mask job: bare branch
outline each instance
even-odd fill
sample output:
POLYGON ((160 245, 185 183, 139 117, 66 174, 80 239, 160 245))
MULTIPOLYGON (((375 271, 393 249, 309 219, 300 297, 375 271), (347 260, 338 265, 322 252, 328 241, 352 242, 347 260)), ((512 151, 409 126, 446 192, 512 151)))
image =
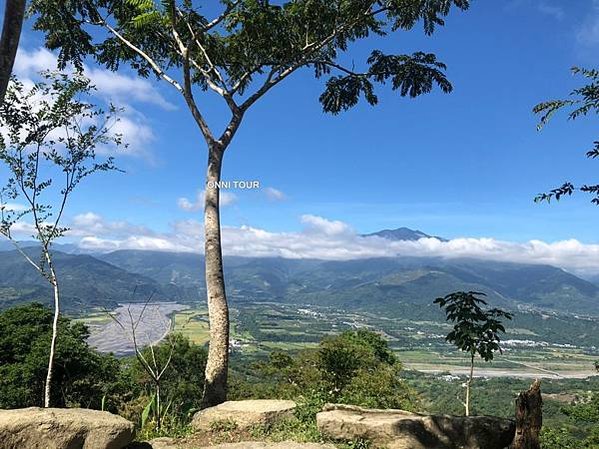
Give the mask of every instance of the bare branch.
POLYGON ((151 57, 138 47, 125 38, 115 29, 111 26, 103 19, 100 24, 107 29, 116 37, 122 42, 129 48, 134 51, 146 61, 152 68, 158 76, 168 82, 180 92, 184 92, 182 86, 175 80, 168 75, 166 73, 151 57))
POLYGON ((233 2, 226 8, 224 12, 203 27, 203 31, 208 31, 213 28, 219 24, 231 14, 231 13, 240 2, 239 0, 233 2))

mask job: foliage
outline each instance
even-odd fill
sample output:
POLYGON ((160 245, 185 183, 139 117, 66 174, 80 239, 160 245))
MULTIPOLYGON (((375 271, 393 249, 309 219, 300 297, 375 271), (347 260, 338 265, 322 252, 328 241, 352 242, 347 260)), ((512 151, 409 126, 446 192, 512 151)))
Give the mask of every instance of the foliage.
POLYGON ((354 106, 362 95, 371 105, 378 102, 372 82, 383 84, 389 81, 393 90, 398 90, 401 96, 415 97, 428 92, 437 84, 445 93, 451 91, 451 86, 442 71, 446 67, 432 54, 418 52, 408 55, 387 55, 378 50, 373 50, 362 72, 343 66, 339 60, 353 42, 375 35, 381 36, 400 30, 409 30, 421 22, 426 34, 432 34, 436 26, 444 26, 444 19, 453 7, 464 10, 469 7, 469 0, 420 1, 412 0, 346 0, 339 2, 304 0, 285 1, 279 4, 258 0, 220 0, 221 13, 211 20, 193 2, 137 0, 58 1, 36 0, 31 3, 31 10, 36 16, 35 28, 45 32, 47 47, 60 50, 59 62, 63 65, 69 60, 81 68, 84 57, 91 54, 100 63, 115 71, 121 63, 129 63, 143 78, 155 73, 182 91, 188 81, 219 93, 231 106, 235 96, 248 95, 237 107, 244 112, 261 96, 296 70, 303 67, 311 67, 316 78, 328 76, 325 89, 320 99, 324 110, 335 114, 354 106), (172 67, 183 69, 185 79, 177 81, 165 73, 172 67), (104 32, 88 32, 89 24, 104 32), (255 89, 251 89, 253 81, 258 83, 255 89))
POLYGON ((44 395, 44 407, 50 407, 54 375, 54 360, 60 310, 60 287, 51 249, 52 243, 67 231, 61 222, 69 197, 82 180, 96 172, 116 169, 110 157, 104 162, 97 163, 95 150, 98 145, 121 144, 120 137, 111 134, 107 124, 112 116, 108 115, 104 123, 98 122, 105 114, 86 99, 92 89, 88 80, 79 74, 68 76, 64 74, 45 73, 46 82, 37 83, 30 89, 26 89, 23 83, 14 80, 0 108, 0 125, 3 129, 0 139, 0 161, 8 168, 9 176, 6 186, 0 189, 0 234, 9 240, 20 254, 49 284, 53 291, 54 307, 53 330, 50 342, 47 374, 44 395), (25 217, 32 217, 33 237, 40 242, 40 257, 37 263, 22 249, 12 233, 15 225, 25 217), (25 206, 13 208, 6 205, 4 198, 23 201, 25 206), (55 186, 55 182, 61 182, 61 187, 55 186))
MULTIPOLYGON (((571 72, 576 75, 581 75, 588 80, 588 84, 573 90, 570 94, 571 98, 563 100, 555 100, 539 103, 533 110, 534 113, 541 115, 540 122, 538 126, 539 129, 543 128, 553 116, 557 112, 563 109, 570 109, 568 115, 568 119, 573 120, 593 113, 595 114, 599 113, 599 71, 594 69, 589 69, 574 67, 571 72)), ((594 197, 590 200, 594 205, 599 205, 599 184, 591 185, 587 184, 577 187, 570 182, 566 182, 561 186, 554 189, 547 193, 541 193, 535 199, 536 202, 549 202, 553 199, 558 201, 565 196, 571 196, 575 191, 579 191, 590 194, 594 197)), ((591 159, 595 159, 599 157, 599 141, 595 141, 593 148, 587 151, 586 156, 591 159)))
MULTIPOLYGON (((164 429, 163 433, 172 434, 174 430, 184 428, 194 412, 198 410, 201 404, 202 390, 204 379, 203 375, 207 354, 204 348, 193 344, 186 338, 178 334, 170 334, 165 340, 152 349, 148 347, 141 350, 143 357, 149 360, 156 359, 158 366, 165 366, 166 362, 170 357, 170 362, 161 379, 160 386, 164 404, 161 408, 161 416, 164 429)), ((134 394, 145 399, 138 403, 138 407, 129 410, 128 417, 135 421, 139 420, 142 429, 150 428, 155 423, 147 418, 150 411, 155 411, 152 406, 156 407, 154 382, 137 357, 128 362, 128 371, 134 386, 134 394), (144 421, 144 412, 147 417, 144 421)), ((155 412, 150 415, 155 417, 155 412)))
POLYGON ((401 365, 388 347, 386 341, 376 333, 360 330, 345 332, 339 336, 325 338, 316 350, 306 349, 293 356, 280 352, 273 352, 267 362, 258 365, 262 375, 274 382, 273 391, 276 395, 298 399, 304 404, 297 413, 313 417, 325 402, 334 402, 382 408, 393 408, 414 409, 415 401, 410 390, 400 378, 401 365))
POLYGON ((456 292, 442 298, 438 298, 433 302, 445 310, 447 321, 455 323, 453 330, 447 334, 446 340, 453 344, 459 349, 474 356, 478 354, 485 361, 493 360, 495 351, 501 351, 499 333, 506 333, 500 318, 511 319, 512 314, 496 308, 486 310, 482 309, 488 302, 476 296, 486 296, 482 293, 472 292, 456 292))
POLYGON ((488 310, 483 309, 487 302, 476 296, 485 296, 485 293, 469 292, 455 292, 435 300, 434 303, 439 305, 445 312, 447 321, 454 323, 453 330, 447 334, 446 340, 454 345, 460 350, 470 354, 470 375, 466 385, 466 398, 464 403, 466 416, 470 416, 470 392, 473 379, 474 361, 477 354, 486 362, 493 360, 495 351, 501 351, 499 333, 506 333, 500 318, 513 319, 511 314, 496 308, 488 310))
MULTIPOLYGON (((48 351, 52 330, 52 312, 42 305, 35 303, 12 308, 0 313, 0 408, 18 408, 41 405, 48 360, 48 351)), ((129 391, 127 379, 121 374, 119 361, 110 355, 99 354, 88 346, 86 342, 88 332, 85 326, 63 317, 59 322, 59 330, 56 348, 56 361, 54 379, 56 387, 52 391, 52 403, 58 406, 69 406, 101 409, 103 402, 106 410, 116 411, 117 405, 123 400, 129 399, 129 391)))
POLYGON ((550 428, 544 427, 541 434, 541 447, 544 449, 582 449, 581 442, 570 434, 570 432, 564 428, 550 428))

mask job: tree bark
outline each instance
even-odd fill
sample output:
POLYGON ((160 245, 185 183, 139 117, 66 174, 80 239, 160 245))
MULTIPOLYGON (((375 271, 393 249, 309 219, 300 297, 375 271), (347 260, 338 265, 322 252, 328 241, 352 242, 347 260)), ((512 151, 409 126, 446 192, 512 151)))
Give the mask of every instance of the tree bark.
POLYGON ((227 384, 229 353, 229 313, 225 288, 222 257, 219 201, 220 193, 218 184, 221 179, 221 172, 224 149, 216 144, 210 144, 209 148, 208 167, 206 180, 204 225, 205 229, 205 257, 207 300, 208 304, 210 331, 210 339, 208 356, 205 373, 205 381, 203 399, 203 407, 210 407, 225 402, 227 395, 227 384))
POLYGON ((468 380, 466 384, 466 391, 465 410, 465 414, 466 416, 470 416, 470 411, 471 391, 471 387, 473 379, 474 363, 474 354, 472 354, 471 357, 470 372, 468 380))
POLYGON ((528 391, 521 392, 516 400, 516 431, 514 439, 510 449, 539 449, 541 448, 539 435, 542 427, 542 407, 541 384, 539 380, 535 380, 531 387, 528 391))
POLYGON ((58 280, 53 266, 51 257, 47 249, 44 249, 44 255, 48 264, 50 272, 51 285, 53 286, 54 296, 54 315, 52 329, 52 336, 50 348, 50 353, 47 373, 44 394, 44 407, 49 408, 51 404, 51 391, 56 343, 58 332, 58 323, 60 312, 60 299, 58 280))
POLYGON ((3 103, 9 81, 12 71, 17 50, 19 43, 26 4, 26 0, 6 0, 2 34, 0 38, 0 104, 3 103))

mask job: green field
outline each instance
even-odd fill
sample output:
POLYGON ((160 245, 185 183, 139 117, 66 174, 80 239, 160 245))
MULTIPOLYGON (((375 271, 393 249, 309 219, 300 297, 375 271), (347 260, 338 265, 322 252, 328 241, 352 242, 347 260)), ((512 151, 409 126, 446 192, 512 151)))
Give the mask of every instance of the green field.
MULTIPOLYGON (((367 313, 349 312, 332 308, 309 306, 297 306, 275 303, 237 302, 231 310, 233 352, 243 356, 262 358, 272 351, 279 350, 294 352, 309 347, 315 347, 322 338, 351 329, 364 328, 382 333, 388 340, 407 370, 414 370, 432 374, 449 373, 462 376, 468 368, 468 358, 445 342, 444 336, 451 327, 445 323, 425 320, 391 319, 367 313)), ((497 354, 495 361, 489 363, 477 362, 477 375, 485 377, 501 377, 510 376, 526 378, 541 377, 550 379, 581 378, 594 375, 593 363, 599 355, 596 349, 575 345, 575 336, 569 341, 562 336, 556 337, 559 343, 543 340, 548 337, 530 328, 520 326, 508 331, 504 354, 497 354)), ((209 338, 207 308, 193 308, 174 314, 174 331, 181 333, 197 344, 206 344, 209 338)))

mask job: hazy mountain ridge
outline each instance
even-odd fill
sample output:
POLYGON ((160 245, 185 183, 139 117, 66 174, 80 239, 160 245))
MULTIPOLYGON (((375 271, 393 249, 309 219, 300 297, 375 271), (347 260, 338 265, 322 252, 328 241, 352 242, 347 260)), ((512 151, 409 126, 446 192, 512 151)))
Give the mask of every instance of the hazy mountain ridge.
MULTIPOLYGON (((230 297, 234 300, 272 300, 294 303, 308 303, 383 311, 388 311, 398 302, 428 304, 435 298, 456 290, 473 290, 487 293, 494 304, 514 308, 524 307, 581 313, 599 314, 599 287, 561 269, 552 266, 521 264, 464 259, 406 258, 386 258, 340 261, 302 260, 275 258, 259 258, 225 257, 225 271, 230 297)), ((168 281, 180 286, 204 289, 203 256, 195 254, 174 254, 127 250, 101 255, 102 259, 126 270, 139 273, 162 282, 168 281)))
MULTIPOLYGON (((54 251, 54 259, 60 283, 63 308, 72 313, 81 313, 95 307, 115 307, 119 302, 140 301, 153 294, 157 300, 167 300, 175 295, 157 282, 149 278, 122 269, 89 255, 76 255, 54 251)), ((0 260, 0 308, 8 307, 17 303, 33 301, 48 303, 52 301, 52 291, 47 281, 16 251, 3 251, 0 260)), ((39 252, 32 248, 25 249, 33 260, 39 259, 39 252)))
MULTIPOLYGON (((315 304, 358 309, 388 314, 398 309, 398 304, 430 305, 435 298, 457 290, 472 290, 486 293, 494 305, 514 309, 523 308, 599 315, 599 286, 558 268, 550 266, 466 259, 449 259, 421 257, 372 258, 343 261, 330 261, 310 259, 287 259, 272 257, 236 257, 225 257, 225 276, 231 301, 275 301, 300 304, 315 304)), ((58 252, 56 264, 62 277, 63 291, 67 307, 82 308, 113 306, 117 303, 130 301, 137 285, 136 300, 143 300, 153 292, 156 299, 195 303, 205 296, 204 259, 201 254, 134 250, 124 250, 95 254, 75 254, 76 250, 68 244, 56 247, 72 253, 58 252)), ((16 252, 2 252, 0 259, 0 306, 50 296, 49 288, 39 276, 16 252)), ((404 239, 412 240, 431 236, 407 227, 370 234, 393 240, 404 239)), ((31 246, 28 251, 37 252, 31 246)))
POLYGON ((402 240, 414 241, 418 240, 422 238, 433 238, 437 239, 441 241, 449 241, 442 237, 427 234, 419 230, 415 230, 405 227, 401 227, 394 229, 387 229, 368 234, 362 234, 363 237, 370 237, 375 236, 385 238, 385 239, 397 241, 402 240))

